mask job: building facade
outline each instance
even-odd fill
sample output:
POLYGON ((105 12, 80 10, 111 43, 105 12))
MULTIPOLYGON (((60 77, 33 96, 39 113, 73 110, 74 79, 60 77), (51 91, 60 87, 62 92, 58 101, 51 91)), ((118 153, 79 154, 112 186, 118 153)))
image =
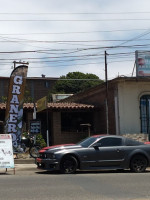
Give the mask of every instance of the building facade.
MULTIPOLYGON (((46 133, 47 129, 49 130, 50 144, 52 145, 56 144, 75 143, 89 135, 98 134, 107 134, 108 129, 109 134, 126 135, 128 134, 134 136, 134 134, 136 138, 141 137, 145 140, 149 140, 150 128, 150 83, 149 79, 145 78, 125 77, 118 77, 118 78, 108 81, 108 90, 106 96, 106 84, 104 83, 80 93, 72 95, 65 99, 55 102, 48 103, 47 109, 37 113, 37 119, 41 121, 41 133, 46 141, 46 133), (108 117, 107 119, 106 104, 106 98, 107 96, 108 108, 108 117), (47 110, 48 112, 48 125, 47 122, 47 110)), ((32 79, 28 81, 28 84, 31 88, 31 92, 36 99, 46 96, 48 89, 42 94, 38 94, 39 84, 45 87, 46 80, 40 80, 32 79), (32 89, 32 84, 34 86, 32 89)), ((24 130, 29 131, 29 126, 30 122, 33 118, 33 113, 34 103, 24 103, 24 130)), ((1 102, 0 107, 0 121, 4 121, 5 115, 5 104, 1 102)))
POLYGON ((95 126, 99 133, 107 133, 107 128, 108 128, 110 134, 124 135, 127 134, 150 134, 150 82, 148 78, 144 77, 145 78, 127 77, 118 77, 118 78, 108 81, 108 91, 105 83, 102 84, 83 93, 78 94, 73 96, 68 99, 65 99, 65 101, 85 103, 89 103, 93 105, 98 106, 100 110, 98 114, 98 118, 96 119, 95 124, 99 122, 99 126, 95 126), (106 98, 106 89, 108 96, 107 100, 108 104, 108 127, 107 127, 106 98))
MULTIPOLYGON (((55 83, 58 79, 59 78, 54 78, 48 77, 42 76, 44 77, 27 77, 26 82, 26 89, 25 93, 32 101, 36 102, 36 101, 44 96, 47 96, 48 92, 52 89, 55 83)), ((0 77, 0 103, 5 102, 8 92, 9 80, 11 79, 8 77, 0 77)))

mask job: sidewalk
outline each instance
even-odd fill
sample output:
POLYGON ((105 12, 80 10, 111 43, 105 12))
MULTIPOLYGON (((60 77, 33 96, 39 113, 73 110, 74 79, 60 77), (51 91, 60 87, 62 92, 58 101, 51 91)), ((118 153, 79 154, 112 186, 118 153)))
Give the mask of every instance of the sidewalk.
POLYGON ((37 169, 37 168, 36 164, 15 164, 14 167, 16 168, 6 168, 8 169, 4 168, 0 168, 0 176, 3 175, 37 175, 35 174, 39 172, 42 170, 37 169))
POLYGON ((22 153, 24 154, 20 154, 14 155, 14 163, 17 164, 35 164, 35 159, 31 157, 28 153, 22 153))
POLYGON ((33 158, 25 158, 27 159, 21 158, 15 158, 14 161, 15 164, 35 164, 35 159, 33 158))

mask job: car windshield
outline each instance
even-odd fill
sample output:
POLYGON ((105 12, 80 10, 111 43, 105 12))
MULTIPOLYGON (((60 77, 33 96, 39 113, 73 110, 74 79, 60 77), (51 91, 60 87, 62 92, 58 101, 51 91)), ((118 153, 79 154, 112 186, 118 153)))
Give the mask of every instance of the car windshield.
POLYGON ((77 145, 81 145, 83 147, 88 147, 98 139, 97 137, 89 137, 83 140, 78 143, 77 144, 77 145))

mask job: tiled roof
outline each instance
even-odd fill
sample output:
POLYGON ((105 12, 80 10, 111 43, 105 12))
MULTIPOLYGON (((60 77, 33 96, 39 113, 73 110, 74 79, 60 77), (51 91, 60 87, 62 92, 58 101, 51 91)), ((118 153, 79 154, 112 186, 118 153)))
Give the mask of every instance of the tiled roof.
POLYGON ((63 102, 61 103, 48 103, 48 108, 52 108, 59 109, 57 108, 62 109, 93 109, 94 107, 94 105, 85 104, 75 103, 66 103, 68 102, 64 103, 63 102))
MULTIPOLYGON (((56 109, 94 109, 95 107, 96 106, 87 104, 73 103, 69 103, 63 102, 65 103, 61 102, 63 103, 48 103, 48 109, 53 109, 51 110, 56 109)), ((26 109, 32 109, 34 108, 34 104, 32 103, 24 103, 23 108, 26 109)), ((6 104, 4 103, 0 103, 0 110, 2 110, 6 109, 6 104)))
POLYGON ((0 110, 6 109, 6 104, 4 103, 0 103, 0 110))

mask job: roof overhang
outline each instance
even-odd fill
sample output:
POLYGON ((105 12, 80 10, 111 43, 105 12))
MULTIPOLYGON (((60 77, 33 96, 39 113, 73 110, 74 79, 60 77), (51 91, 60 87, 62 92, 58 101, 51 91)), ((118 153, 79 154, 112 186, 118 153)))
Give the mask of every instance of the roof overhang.
MULTIPOLYGON (((48 103, 47 105, 47 109, 50 110, 93 110, 97 108, 98 110, 98 108, 93 105, 86 104, 74 103, 70 103, 62 102, 60 103, 48 103)), ((23 109, 26 110, 33 110, 34 108, 34 103, 24 103, 23 105, 23 109)), ((6 103, 0 103, 0 110, 5 110, 6 108, 6 103)))

